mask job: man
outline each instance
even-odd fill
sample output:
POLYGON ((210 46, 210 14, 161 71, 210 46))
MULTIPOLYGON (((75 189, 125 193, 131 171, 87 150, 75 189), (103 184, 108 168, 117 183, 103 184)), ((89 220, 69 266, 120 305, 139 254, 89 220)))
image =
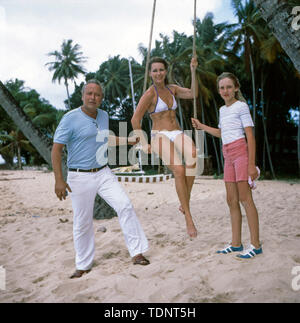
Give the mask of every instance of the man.
MULTIPOLYGON (((88 81, 82 88, 82 106, 65 114, 57 128, 54 137, 54 142, 52 150, 52 162, 55 178, 55 193, 60 200, 65 199, 69 190, 71 198, 74 216, 73 227, 73 234, 76 257, 76 270, 70 278, 77 278, 90 271, 93 263, 95 247, 94 242, 93 218, 94 201, 97 193, 116 211, 125 238, 125 242, 134 264, 148 265, 149 261, 142 255, 148 248, 148 242, 142 229, 129 198, 107 165, 107 150, 109 118, 106 112, 98 108, 102 102, 103 94, 101 84, 96 79, 88 81), (67 182, 63 179, 61 161, 62 151, 66 144, 68 155, 68 173, 67 182)), ((116 143, 121 145, 121 141, 128 138, 115 137, 116 143)))

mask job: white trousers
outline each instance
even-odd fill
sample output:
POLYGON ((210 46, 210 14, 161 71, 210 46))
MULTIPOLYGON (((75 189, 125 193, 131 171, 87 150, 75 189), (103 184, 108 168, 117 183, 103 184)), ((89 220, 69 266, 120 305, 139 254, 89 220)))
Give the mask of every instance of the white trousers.
POLYGON ((76 255, 76 269, 81 270, 87 270, 92 267, 95 251, 93 220, 94 201, 97 193, 116 211, 130 256, 133 257, 138 254, 148 251, 148 242, 143 230, 136 215, 130 200, 115 176, 107 166, 96 173, 82 172, 69 172, 67 181, 72 191, 70 194, 72 202, 74 216, 73 225, 73 232, 74 244, 76 255))

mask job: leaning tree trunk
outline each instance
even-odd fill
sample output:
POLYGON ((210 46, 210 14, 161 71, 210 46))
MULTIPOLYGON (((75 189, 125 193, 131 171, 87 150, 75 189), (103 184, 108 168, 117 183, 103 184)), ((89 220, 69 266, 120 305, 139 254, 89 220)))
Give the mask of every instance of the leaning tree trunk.
POLYGON ((293 20, 297 17, 291 13, 293 12, 290 7, 286 2, 278 0, 254 0, 254 2, 259 9, 261 13, 263 18, 267 23, 273 32, 274 36, 278 39, 282 47, 290 58, 298 72, 300 73, 300 33, 293 25, 293 20))
POLYGON ((49 138, 45 136, 34 126, 29 118, 18 105, 18 104, 11 94, 0 80, 0 104, 16 125, 23 133, 33 145, 39 153, 45 160, 51 166, 51 153, 52 143, 49 138))
MULTIPOLYGON (((15 99, 0 80, 0 103, 3 108, 11 118, 18 128, 19 128, 49 165, 51 165, 51 157, 52 141, 42 133, 33 124, 29 118, 18 105, 15 99)), ((94 218, 110 218, 117 215, 115 211, 102 199, 98 195, 95 201, 94 214, 94 218)), ((66 179, 67 170, 66 161, 65 155, 62 162, 63 174, 66 179)))

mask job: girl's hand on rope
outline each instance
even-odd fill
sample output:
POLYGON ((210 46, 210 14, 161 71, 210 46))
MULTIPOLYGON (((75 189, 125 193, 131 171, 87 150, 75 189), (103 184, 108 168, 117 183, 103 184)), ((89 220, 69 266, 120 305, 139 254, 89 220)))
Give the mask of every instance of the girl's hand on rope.
POLYGON ((198 119, 192 118, 191 117, 192 126, 196 129, 197 129, 201 130, 203 125, 198 119))

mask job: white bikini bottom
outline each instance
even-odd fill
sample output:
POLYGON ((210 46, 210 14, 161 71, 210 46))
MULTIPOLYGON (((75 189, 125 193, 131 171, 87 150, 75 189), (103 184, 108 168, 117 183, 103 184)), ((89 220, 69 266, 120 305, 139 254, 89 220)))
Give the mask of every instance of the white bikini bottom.
POLYGON ((164 131, 152 130, 151 133, 151 138, 153 139, 156 135, 161 134, 165 135, 170 141, 174 142, 175 139, 178 135, 183 133, 183 131, 179 130, 168 131, 164 131))

